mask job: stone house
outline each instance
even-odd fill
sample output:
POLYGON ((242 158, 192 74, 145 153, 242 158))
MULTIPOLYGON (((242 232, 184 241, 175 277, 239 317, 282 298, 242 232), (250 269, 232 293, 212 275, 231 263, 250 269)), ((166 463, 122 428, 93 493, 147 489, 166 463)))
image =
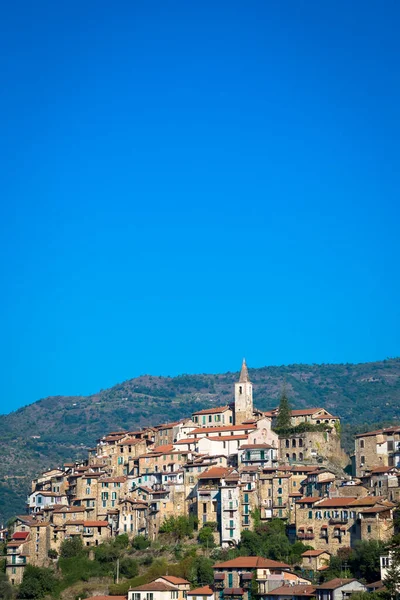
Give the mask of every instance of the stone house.
POLYGON ((130 538, 140 535, 147 536, 148 532, 148 528, 147 526, 149 506, 147 502, 130 498, 125 498, 119 501, 119 514, 118 533, 120 534, 127 533, 130 538))
POLYGON ((127 480, 126 476, 114 477, 108 477, 102 476, 97 481, 97 496, 96 500, 97 516, 100 520, 107 518, 107 512, 112 509, 116 509, 118 505, 119 500, 127 494, 127 480))
POLYGON ((311 577, 316 573, 320 571, 326 570, 329 566, 331 555, 329 551, 323 550, 308 550, 301 554, 302 558, 301 563, 302 571, 311 577))
POLYGON ((400 427, 397 426, 359 434, 355 436, 355 476, 360 477, 367 475, 377 467, 397 466, 400 467, 400 427))

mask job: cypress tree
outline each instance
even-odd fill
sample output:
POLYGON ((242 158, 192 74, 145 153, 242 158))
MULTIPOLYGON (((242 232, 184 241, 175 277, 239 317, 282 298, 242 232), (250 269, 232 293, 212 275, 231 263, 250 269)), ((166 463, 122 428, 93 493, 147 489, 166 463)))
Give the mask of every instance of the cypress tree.
POLYGON ((280 398, 279 411, 277 418, 277 428, 282 429, 287 429, 291 427, 291 409, 289 401, 287 394, 286 385, 284 385, 280 398))

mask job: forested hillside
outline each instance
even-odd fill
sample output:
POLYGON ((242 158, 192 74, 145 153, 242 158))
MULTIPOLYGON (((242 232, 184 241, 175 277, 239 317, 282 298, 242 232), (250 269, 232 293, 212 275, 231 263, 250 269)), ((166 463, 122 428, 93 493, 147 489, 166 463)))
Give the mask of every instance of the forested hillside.
MULTIPOLYGON (((184 375, 172 378, 164 377, 142 376, 119 384, 88 397, 70 397, 58 396, 42 399, 7 415, 0 416, 1 437, 0 458, 0 523, 17 512, 24 512, 24 505, 32 477, 45 468, 60 465, 63 461, 86 455, 86 448, 95 444, 97 438, 112 430, 132 428, 174 420, 191 414, 193 410, 227 403, 233 400, 233 385, 238 377, 238 372, 214 375, 184 375)), ((250 376, 254 384, 254 400, 256 407, 265 410, 276 406, 284 381, 293 407, 322 406, 341 418, 346 425, 343 432, 345 445, 349 448, 351 444, 350 432, 360 431, 373 423, 400 419, 400 358, 373 363, 334 365, 295 365, 249 369, 250 376)))

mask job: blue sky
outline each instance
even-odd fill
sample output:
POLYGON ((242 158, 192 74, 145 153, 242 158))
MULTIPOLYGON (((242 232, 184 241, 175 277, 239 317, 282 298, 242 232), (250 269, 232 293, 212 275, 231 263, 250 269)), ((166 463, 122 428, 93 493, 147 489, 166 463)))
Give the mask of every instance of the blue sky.
POLYGON ((2 368, 1 412, 7 412, 46 395, 91 393, 137 375, 234 371, 245 355, 250 366, 304 362, 361 362, 399 355, 399 187, 400 91, 398 26, 400 6, 397 2, 256 1, 252 2, 106 2, 14 2, 4 6, 0 26, 0 57, 2 74, 0 164, 1 188, 1 310, 0 357, 2 368))

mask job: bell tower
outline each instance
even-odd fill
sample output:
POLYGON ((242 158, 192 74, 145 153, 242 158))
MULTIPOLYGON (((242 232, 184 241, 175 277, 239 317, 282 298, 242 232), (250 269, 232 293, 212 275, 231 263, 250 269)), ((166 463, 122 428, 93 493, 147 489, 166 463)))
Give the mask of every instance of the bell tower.
POLYGON ((244 421, 251 419, 253 416, 253 397, 252 384, 249 379, 248 371, 245 359, 243 359, 239 380, 235 385, 235 395, 234 418, 235 425, 241 424, 244 421))

